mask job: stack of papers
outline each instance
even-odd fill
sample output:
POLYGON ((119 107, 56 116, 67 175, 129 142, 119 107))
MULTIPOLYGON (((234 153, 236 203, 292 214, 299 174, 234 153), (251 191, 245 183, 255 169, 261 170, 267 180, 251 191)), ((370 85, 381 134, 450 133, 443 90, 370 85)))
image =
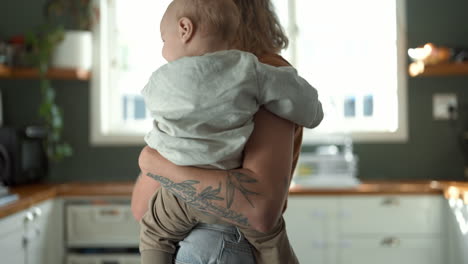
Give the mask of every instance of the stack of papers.
POLYGON ((0 197, 9 193, 9 191, 8 187, 4 186, 5 185, 0 184, 0 197))
POLYGON ((312 177, 302 180, 298 181, 293 179, 293 183, 305 187, 318 188, 331 189, 345 189, 354 188, 358 187, 361 183, 356 177, 333 177, 319 176, 312 177))
POLYGON ((9 191, 8 187, 1 185, 0 186, 0 206, 4 206, 5 205, 13 202, 17 200, 18 200, 19 196, 17 194, 13 194, 9 193, 9 191))
POLYGON ((19 196, 16 194, 10 194, 0 197, 0 207, 11 203, 17 200, 18 200, 19 196))

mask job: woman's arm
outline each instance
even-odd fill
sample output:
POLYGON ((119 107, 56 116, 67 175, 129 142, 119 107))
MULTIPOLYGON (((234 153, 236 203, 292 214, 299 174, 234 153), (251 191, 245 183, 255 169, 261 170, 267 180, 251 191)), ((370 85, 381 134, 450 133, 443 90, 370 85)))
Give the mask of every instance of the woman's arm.
POLYGON ((290 122, 280 118, 264 110, 260 110, 255 117, 255 128, 244 150, 243 168, 229 171, 203 169, 192 167, 175 165, 164 158, 157 151, 145 146, 138 161, 143 174, 137 182, 133 196, 132 208, 136 218, 140 218, 142 214, 136 216, 137 207, 143 206, 147 207, 146 197, 150 197, 156 188, 149 187, 150 182, 156 180, 160 182, 163 187, 172 192, 198 209, 219 217, 236 225, 249 226, 261 232, 266 232, 274 226, 280 217, 288 193, 293 151, 294 125, 290 122), (151 194, 145 193, 146 187, 151 194), (143 188, 138 185, 148 185, 143 188))

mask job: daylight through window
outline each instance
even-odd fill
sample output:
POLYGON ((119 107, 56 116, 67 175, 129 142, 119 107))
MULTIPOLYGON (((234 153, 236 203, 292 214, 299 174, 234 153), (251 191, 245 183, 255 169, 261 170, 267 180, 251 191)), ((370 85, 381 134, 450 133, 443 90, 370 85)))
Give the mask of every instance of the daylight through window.
MULTIPOLYGON (((406 110, 405 27, 402 8, 404 0, 387 0, 383 1, 365 0, 273 0, 279 17, 290 38, 290 47, 281 54, 298 69, 299 73, 317 89, 325 111, 325 119, 318 129, 306 130, 305 141, 321 140, 325 135, 349 133, 358 141, 387 140, 406 140, 406 110)), ((161 53, 162 43, 159 30, 159 22, 170 0, 96 0, 101 8, 101 22, 97 25, 94 33, 96 45, 92 89, 92 118, 91 131, 93 144, 143 143, 143 136, 151 127, 152 123, 140 93, 153 71, 165 63, 161 53)))

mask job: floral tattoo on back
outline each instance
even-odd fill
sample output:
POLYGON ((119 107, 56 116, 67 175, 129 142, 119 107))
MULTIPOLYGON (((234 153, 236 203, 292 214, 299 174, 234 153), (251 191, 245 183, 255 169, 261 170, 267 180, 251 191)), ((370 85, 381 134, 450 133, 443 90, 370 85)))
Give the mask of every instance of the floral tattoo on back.
POLYGON ((146 175, 161 183, 162 187, 169 191, 184 201, 189 205, 202 212, 219 217, 224 218, 243 226, 250 226, 247 217, 230 209, 236 197, 235 196, 236 190, 238 190, 254 209, 255 207, 250 197, 254 195, 260 195, 259 193, 248 190, 245 185, 257 183, 257 180, 248 175, 239 172, 227 171, 226 188, 226 197, 219 196, 222 191, 222 184, 220 181, 217 187, 211 186, 206 187, 198 194, 195 185, 200 184, 200 181, 194 180, 187 180, 182 182, 176 183, 165 177, 149 173, 146 175), (226 200, 226 207, 220 206, 213 203, 213 201, 223 201, 226 200))

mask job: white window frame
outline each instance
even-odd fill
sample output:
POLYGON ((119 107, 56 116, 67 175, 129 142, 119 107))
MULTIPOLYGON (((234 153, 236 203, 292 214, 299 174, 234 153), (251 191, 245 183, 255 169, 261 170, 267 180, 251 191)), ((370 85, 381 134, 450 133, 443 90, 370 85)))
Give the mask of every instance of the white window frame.
MULTIPOLYGON (((132 146, 145 145, 144 136, 141 132, 133 130, 131 125, 116 130, 110 119, 105 119, 115 107, 110 107, 109 100, 103 100, 103 98, 109 98, 109 89, 112 89, 109 79, 111 67, 107 66, 111 63, 108 50, 109 44, 108 40, 109 18, 110 15, 108 11, 109 6, 108 2, 113 0, 93 0, 93 3, 100 9, 100 17, 99 22, 94 25, 92 29, 93 33, 93 64, 90 97, 90 143, 94 146, 102 146, 115 145, 132 146)), ((135 126, 141 126, 141 122, 135 122, 135 126)))
MULTIPOLYGON (((104 5, 106 0, 94 0, 95 5, 99 6, 100 10, 100 21, 93 26, 93 43, 94 50, 92 75, 90 97, 90 141, 92 145, 126 145, 131 146, 144 145, 144 134, 129 130, 112 131, 109 126, 109 122, 105 122, 105 117, 110 115, 110 108, 103 99, 108 97, 109 82, 107 76, 109 76, 109 67, 105 64, 109 62, 109 56, 106 51, 108 44, 107 30, 108 26, 107 21, 109 15, 104 5)), ((406 0, 393 0, 397 2, 397 22, 398 56, 397 60, 398 66, 398 87, 397 91, 398 103, 398 129, 394 132, 351 132, 350 135, 354 142, 370 143, 377 142, 406 142, 408 138, 407 83, 407 61, 406 57, 407 43, 406 44, 407 33, 405 5, 406 0)), ((320 133, 313 131, 312 133, 305 131, 303 141, 305 144, 322 143, 324 138, 333 138, 334 135, 329 133, 320 133)), ((291 25, 287 29, 289 37, 294 35, 296 30, 295 25, 291 25)), ((289 9, 294 10, 295 0, 283 0, 288 1, 289 9)), ((295 38, 290 37, 290 45, 295 46, 295 38)), ((289 16, 294 16, 294 12, 289 12, 289 16)), ((292 63, 294 66, 294 59, 292 63)))

